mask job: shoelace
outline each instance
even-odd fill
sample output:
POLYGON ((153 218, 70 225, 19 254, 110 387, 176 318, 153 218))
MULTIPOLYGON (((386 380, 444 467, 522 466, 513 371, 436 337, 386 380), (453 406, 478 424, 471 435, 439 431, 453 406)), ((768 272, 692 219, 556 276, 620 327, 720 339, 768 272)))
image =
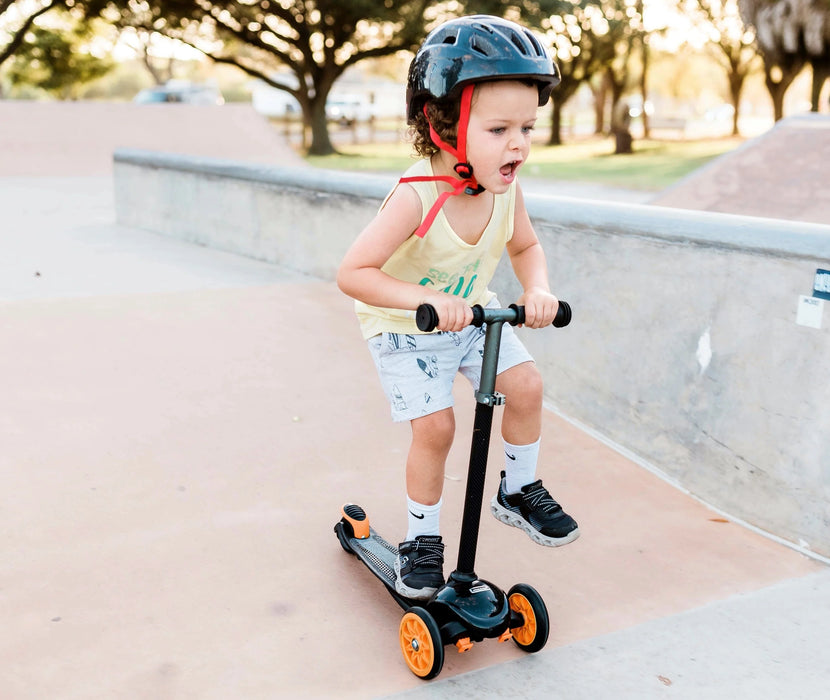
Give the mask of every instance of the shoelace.
POLYGON ((547 513, 553 513, 561 510, 561 506, 553 499, 547 490, 540 481, 536 481, 524 495, 524 498, 532 510, 538 508, 547 513))
POLYGON ((444 549, 443 544, 419 541, 417 541, 416 548, 416 554, 415 559, 419 565, 428 565, 441 567, 443 564, 443 553, 444 549))

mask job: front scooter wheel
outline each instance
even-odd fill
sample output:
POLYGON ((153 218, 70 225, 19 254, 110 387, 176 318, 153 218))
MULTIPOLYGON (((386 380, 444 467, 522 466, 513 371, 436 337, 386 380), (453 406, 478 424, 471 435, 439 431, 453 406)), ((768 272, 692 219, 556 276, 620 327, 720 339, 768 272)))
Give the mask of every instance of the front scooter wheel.
POLYGON ((444 650, 438 625, 432 615, 424 609, 416 606, 404 614, 400 626, 400 644, 404 659, 411 671, 417 676, 425 680, 433 678, 439 674, 442 668, 444 660, 444 650))
POLYGON ((533 653, 542 649, 547 641, 550 627, 548 614, 543 599, 535 589, 529 585, 520 583, 512 587, 508 593, 508 601, 511 609, 523 616, 524 622, 521 626, 511 629, 513 639, 518 646, 529 653, 533 653))

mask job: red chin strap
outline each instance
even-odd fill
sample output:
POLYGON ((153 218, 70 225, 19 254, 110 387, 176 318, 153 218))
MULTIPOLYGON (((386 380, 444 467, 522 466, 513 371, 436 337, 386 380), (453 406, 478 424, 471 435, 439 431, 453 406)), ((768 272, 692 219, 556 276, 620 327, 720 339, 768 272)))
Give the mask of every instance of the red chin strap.
POLYGON ((458 161, 453 168, 459 177, 443 176, 421 176, 401 178, 398 182, 441 181, 449 183, 454 189, 440 193, 437 199, 416 231, 414 235, 422 238, 431 226, 443 205, 449 197, 464 193, 475 196, 485 190, 476 180, 473 174, 473 168, 467 160, 466 151, 466 141, 474 84, 469 84, 462 89, 456 149, 441 139, 430 122, 425 104, 423 110, 429 125, 431 139, 439 148, 451 154, 458 161))

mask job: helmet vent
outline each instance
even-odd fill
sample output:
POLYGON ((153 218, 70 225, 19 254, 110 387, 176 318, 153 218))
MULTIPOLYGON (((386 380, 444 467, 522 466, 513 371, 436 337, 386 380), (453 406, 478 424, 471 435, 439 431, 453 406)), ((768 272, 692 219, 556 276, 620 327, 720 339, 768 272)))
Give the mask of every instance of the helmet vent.
POLYGON ((528 38, 536 52, 536 56, 546 56, 545 50, 535 35, 528 33, 528 38))
POLYGON ((512 42, 520 52, 524 55, 528 55, 527 47, 524 41, 515 33, 511 32, 510 37, 512 42))
POLYGON ((444 38, 442 42, 443 44, 454 45, 456 42, 456 37, 454 36, 449 36, 449 35, 444 38))
POLYGON ((491 52, 490 51, 490 46, 485 42, 480 41, 478 37, 474 35, 471 38, 470 45, 471 49, 479 53, 484 56, 489 56, 491 52))

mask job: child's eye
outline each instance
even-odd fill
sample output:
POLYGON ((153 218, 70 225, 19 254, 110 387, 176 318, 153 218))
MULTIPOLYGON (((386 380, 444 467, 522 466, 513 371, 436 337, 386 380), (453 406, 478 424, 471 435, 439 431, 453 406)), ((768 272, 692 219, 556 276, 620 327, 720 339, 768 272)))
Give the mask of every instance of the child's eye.
POLYGON ((535 125, 528 125, 530 126, 526 126, 522 127, 522 131, 525 135, 533 131, 535 127, 533 126, 535 125))
POLYGON ((506 131, 504 127, 496 127, 491 129, 491 133, 498 135, 502 134, 506 131))

